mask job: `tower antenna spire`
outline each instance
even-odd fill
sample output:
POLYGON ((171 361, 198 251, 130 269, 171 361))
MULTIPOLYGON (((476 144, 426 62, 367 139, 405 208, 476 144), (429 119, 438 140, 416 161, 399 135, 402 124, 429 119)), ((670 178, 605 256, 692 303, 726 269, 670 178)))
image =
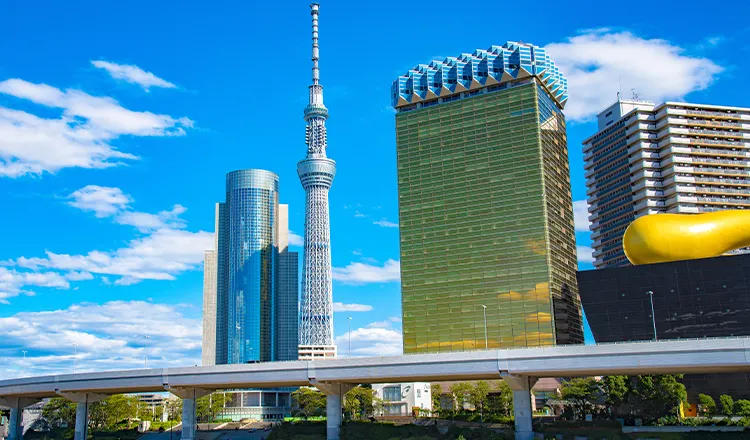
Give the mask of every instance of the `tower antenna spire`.
POLYGON ((318 64, 319 60, 318 26, 319 8, 319 3, 313 3, 310 5, 312 18, 312 60, 313 64, 312 71, 312 76, 313 84, 315 85, 319 84, 319 68, 318 64))

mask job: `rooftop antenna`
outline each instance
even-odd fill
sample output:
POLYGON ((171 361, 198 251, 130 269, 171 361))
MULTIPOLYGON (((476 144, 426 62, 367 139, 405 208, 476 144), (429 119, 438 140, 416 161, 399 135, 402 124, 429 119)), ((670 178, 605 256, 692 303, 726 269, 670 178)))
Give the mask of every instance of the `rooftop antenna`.
POLYGON ((636 94, 635 88, 633 88, 631 89, 632 95, 632 99, 636 101, 640 100, 639 99, 639 96, 637 92, 636 94))

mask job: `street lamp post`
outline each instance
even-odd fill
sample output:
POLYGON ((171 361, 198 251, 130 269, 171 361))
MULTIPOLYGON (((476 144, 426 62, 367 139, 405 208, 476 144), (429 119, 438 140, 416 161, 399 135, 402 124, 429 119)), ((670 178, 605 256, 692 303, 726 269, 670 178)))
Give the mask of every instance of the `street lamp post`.
POLYGON ((351 355, 351 323, 352 317, 347 317, 348 323, 348 354, 349 358, 353 357, 351 355))
POLYGON ((650 297, 650 301, 652 316, 652 323, 653 327, 654 341, 658 341, 655 320, 654 306, 653 299, 653 292, 651 291, 647 291, 646 294, 650 297))
MULTIPOLYGON (((146 348, 148 347, 144 347, 144 369, 147 369, 147 355, 146 348)), ((143 336, 146 340, 150 339, 150 336, 148 335, 143 335, 143 336)))
POLYGON ((481 305, 483 309, 484 323, 485 346, 486 351, 488 348, 488 341, 487 326, 486 305, 481 305))

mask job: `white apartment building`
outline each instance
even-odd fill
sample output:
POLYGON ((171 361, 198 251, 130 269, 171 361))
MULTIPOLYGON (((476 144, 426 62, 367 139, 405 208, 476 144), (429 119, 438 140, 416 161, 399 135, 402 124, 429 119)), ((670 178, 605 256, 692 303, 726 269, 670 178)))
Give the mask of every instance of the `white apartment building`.
POLYGON ((627 226, 634 220, 643 215, 663 213, 699 213, 727 209, 750 209, 750 108, 744 108, 673 102, 658 104, 637 100, 619 100, 598 115, 598 132, 583 142, 583 147, 594 265, 597 269, 628 265, 622 246, 622 237, 627 226))

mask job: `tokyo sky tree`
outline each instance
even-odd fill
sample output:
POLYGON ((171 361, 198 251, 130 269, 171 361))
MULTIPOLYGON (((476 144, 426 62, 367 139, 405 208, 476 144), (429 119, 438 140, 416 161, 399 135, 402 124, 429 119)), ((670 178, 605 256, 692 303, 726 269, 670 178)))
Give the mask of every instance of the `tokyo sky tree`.
POLYGON ((336 356, 336 348, 333 342, 332 274, 331 264, 329 208, 328 193, 335 175, 336 166, 334 161, 326 157, 327 140, 325 123, 329 113, 323 102, 323 88, 319 83, 319 68, 318 23, 319 5, 314 3, 310 5, 312 18, 312 83, 309 87, 309 103, 304 110, 304 119, 306 123, 306 135, 307 153, 306 158, 298 163, 297 169, 302 185, 306 192, 303 271, 299 334, 299 355, 300 359, 336 356))

